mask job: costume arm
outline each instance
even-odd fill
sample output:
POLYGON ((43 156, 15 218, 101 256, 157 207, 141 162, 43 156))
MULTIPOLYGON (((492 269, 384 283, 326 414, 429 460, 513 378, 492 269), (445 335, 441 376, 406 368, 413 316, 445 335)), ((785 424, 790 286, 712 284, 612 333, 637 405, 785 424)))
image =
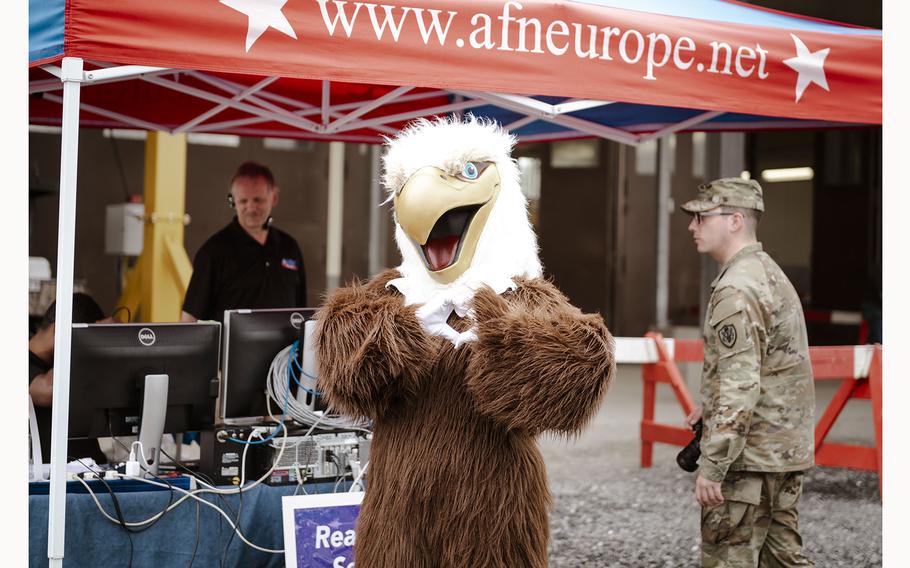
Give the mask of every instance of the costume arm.
POLYGON ((760 380, 762 345, 764 341, 763 327, 754 303, 750 302, 742 292, 732 291, 724 294, 712 310, 709 333, 714 333, 714 337, 709 339, 717 349, 717 384, 705 394, 712 399, 705 401, 705 408, 710 410, 704 417, 703 436, 700 445, 702 454, 699 460, 700 474, 707 479, 718 482, 724 479, 731 464, 737 459, 744 449, 752 420, 752 415, 760 394, 760 380))
POLYGON ((318 323, 315 335, 319 377, 319 388, 323 393, 329 406, 350 416, 365 416, 375 420, 384 413, 394 398, 414 395, 421 377, 434 353, 433 341, 423 330, 415 314, 416 306, 404 306, 403 298, 396 290, 385 288, 385 283, 397 276, 397 272, 390 270, 379 275, 367 284, 356 283, 336 291, 328 298, 316 316, 318 323))
POLYGON ((582 429, 596 412, 615 373, 614 342, 600 315, 582 314, 552 285, 542 279, 518 280, 518 289, 501 297, 486 286, 475 294, 473 305, 478 336, 468 368, 468 388, 474 397, 478 410, 503 424, 509 429, 522 429, 535 433, 547 430, 574 433, 582 429))

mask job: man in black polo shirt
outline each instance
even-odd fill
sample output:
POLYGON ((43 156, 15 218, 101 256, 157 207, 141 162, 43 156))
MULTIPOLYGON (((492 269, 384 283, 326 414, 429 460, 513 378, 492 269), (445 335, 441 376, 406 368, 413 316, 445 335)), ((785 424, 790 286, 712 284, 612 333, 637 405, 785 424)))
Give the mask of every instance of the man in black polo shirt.
POLYGON ((181 321, 212 320, 223 321, 224 310, 247 308, 251 309, 301 307, 306 305, 306 281, 302 254, 296 241, 290 235, 271 226, 272 220, 271 213, 278 200, 279 189, 269 168, 254 162, 244 162, 232 177, 228 201, 236 213, 231 223, 208 239, 197 252, 193 264, 193 273, 186 293, 181 321))

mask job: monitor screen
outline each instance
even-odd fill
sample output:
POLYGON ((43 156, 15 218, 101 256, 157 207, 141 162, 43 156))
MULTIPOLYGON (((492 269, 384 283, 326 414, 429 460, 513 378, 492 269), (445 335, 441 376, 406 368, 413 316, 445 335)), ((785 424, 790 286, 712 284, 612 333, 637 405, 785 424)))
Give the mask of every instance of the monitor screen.
POLYGON ((72 328, 69 428, 69 438, 135 435, 139 430, 145 376, 166 374, 168 378, 166 418, 163 432, 172 433, 202 430, 213 425, 217 391, 221 325, 215 321, 198 323, 74 324, 72 328))
MULTIPOLYGON (((226 310, 224 321, 223 378, 220 404, 221 420, 229 424, 242 424, 262 421, 268 414, 265 399, 265 389, 270 367, 277 354, 300 338, 304 321, 312 318, 315 313, 315 309, 299 308, 286 309, 226 310)), ((277 415, 281 411, 273 406, 273 412, 277 415)))

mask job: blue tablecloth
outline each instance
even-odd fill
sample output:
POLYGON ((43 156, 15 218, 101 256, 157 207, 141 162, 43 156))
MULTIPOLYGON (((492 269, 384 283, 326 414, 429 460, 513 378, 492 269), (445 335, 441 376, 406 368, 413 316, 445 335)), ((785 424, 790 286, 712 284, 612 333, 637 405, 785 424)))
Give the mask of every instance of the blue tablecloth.
MULTIPOLYGON (((113 566, 129 566, 130 542, 125 530, 102 516, 90 495, 69 493, 67 497, 64 566, 76 567, 113 566)), ((132 533, 132 568, 186 567, 190 565, 197 534, 197 501, 188 498, 150 528, 140 533, 132 533)), ((222 496, 233 509, 234 513, 214 494, 202 494, 204 499, 221 507, 234 519, 240 507, 240 526, 245 537, 256 545, 272 549, 283 549, 281 497, 294 494, 295 486, 272 487, 261 485, 244 492, 242 498, 236 495, 222 496)), ((198 545, 192 566, 200 568, 220 567, 226 545, 227 551, 223 566, 248 568, 259 567, 284 567, 284 555, 261 552, 245 545, 236 534, 231 541, 232 529, 224 518, 212 508, 199 504, 198 545)), ((29 495, 29 567, 38 568, 48 566, 47 548, 48 495, 29 495)), ((128 522, 146 519, 165 508, 169 499, 169 491, 145 491, 117 494, 123 515, 128 522)), ((110 515, 116 518, 111 496, 104 491, 96 496, 110 515)), ((304 485, 308 493, 332 492, 334 483, 304 485)), ((174 502, 183 495, 174 491, 174 502)))

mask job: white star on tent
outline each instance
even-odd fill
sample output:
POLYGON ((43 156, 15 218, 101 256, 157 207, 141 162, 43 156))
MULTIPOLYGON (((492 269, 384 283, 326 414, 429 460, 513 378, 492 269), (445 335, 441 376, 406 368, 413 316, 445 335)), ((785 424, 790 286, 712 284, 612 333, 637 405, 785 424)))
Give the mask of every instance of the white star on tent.
POLYGON ((248 30, 246 40, 246 51, 248 52, 252 46, 265 31, 270 27, 274 28, 288 36, 297 39, 296 34, 281 10, 288 0, 220 0, 221 3, 248 16, 248 30))
POLYGON ((790 34, 795 43, 797 55, 792 58, 784 60, 783 63, 798 73, 795 91, 795 101, 798 102, 809 84, 815 83, 827 91, 830 91, 827 82, 824 70, 824 62, 831 48, 827 48, 811 53, 807 47, 797 36, 790 34))

